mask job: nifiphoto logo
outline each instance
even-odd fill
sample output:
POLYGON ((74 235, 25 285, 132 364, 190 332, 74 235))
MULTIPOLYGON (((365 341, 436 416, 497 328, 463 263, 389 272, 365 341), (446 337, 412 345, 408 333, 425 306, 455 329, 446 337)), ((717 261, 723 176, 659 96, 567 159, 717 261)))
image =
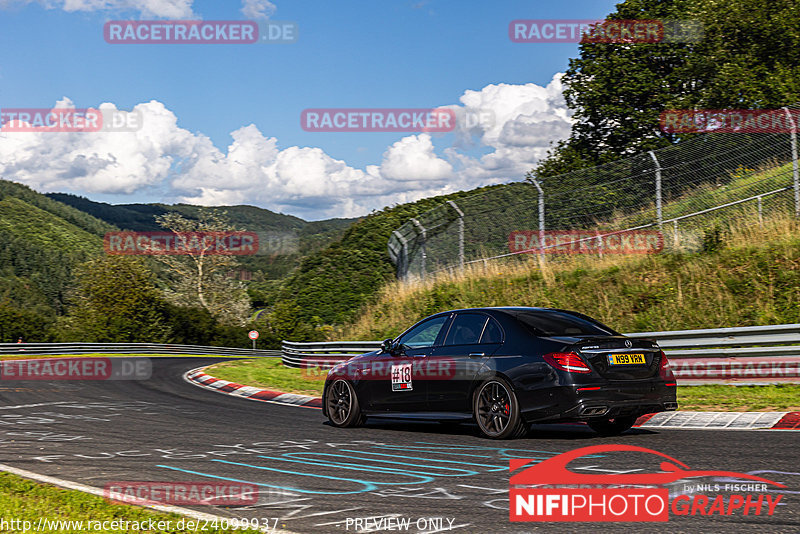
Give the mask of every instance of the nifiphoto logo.
POLYGON ((527 459, 510 459, 509 519, 513 522, 668 522, 671 516, 773 516, 783 498, 782 494, 767 493, 767 488, 786 488, 784 484, 751 474, 719 470, 692 470, 686 464, 661 452, 636 446, 611 444, 582 447, 545 460, 527 459), (571 461, 594 455, 606 455, 615 453, 654 455, 660 463, 658 472, 648 473, 637 470, 614 474, 596 473, 578 473, 567 468, 571 461), (670 489, 665 485, 688 479, 695 480, 699 477, 722 477, 735 483, 694 485, 699 491, 690 495, 680 494, 670 499, 670 489), (706 495, 722 490, 732 494, 706 495))

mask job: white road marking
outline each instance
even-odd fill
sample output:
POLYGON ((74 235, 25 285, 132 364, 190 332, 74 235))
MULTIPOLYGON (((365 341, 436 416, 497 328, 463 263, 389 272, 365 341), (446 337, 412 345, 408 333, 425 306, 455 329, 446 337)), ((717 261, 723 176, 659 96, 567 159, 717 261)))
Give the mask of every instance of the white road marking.
MULTIPOLYGON (((40 474, 6 465, 0 463, 0 471, 5 471, 26 478, 45 483, 102 497, 105 497, 105 491, 102 489, 45 475, 40 474)), ((203 521, 230 521, 231 518, 214 515, 196 511, 186 508, 169 505, 145 505, 141 507, 157 510, 163 512, 180 514, 191 518, 203 521)), ((293 532, 274 528, 266 526, 259 529, 270 534, 298 534, 293 532)))
POLYGON ((26 408, 45 406, 54 405, 68 404, 72 401, 59 401, 57 402, 53 402, 32 404, 9 406, 0 406, 0 410, 6 410, 26 408))

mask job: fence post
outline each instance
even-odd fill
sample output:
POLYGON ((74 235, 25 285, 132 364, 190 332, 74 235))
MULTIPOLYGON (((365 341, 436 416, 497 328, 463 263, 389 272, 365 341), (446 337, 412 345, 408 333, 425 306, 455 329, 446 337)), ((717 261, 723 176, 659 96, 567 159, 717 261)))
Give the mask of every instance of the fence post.
POLYGON ((759 227, 763 227, 763 220, 762 201, 762 197, 760 194, 757 198, 758 213, 759 223, 759 227))
POLYGON ((426 261, 427 257, 426 252, 426 230, 422 224, 415 218, 410 219, 420 231, 422 237, 421 250, 421 271, 422 279, 424 280, 426 276, 426 261))
POLYGON ((674 234, 674 245, 676 249, 677 249, 679 245, 678 224, 678 220, 674 218, 673 222, 674 234))
POLYGON ((545 210, 544 193, 542 188, 539 183, 535 178, 531 177, 530 179, 537 189, 539 194, 538 204, 539 226, 540 259, 544 262, 545 256, 544 240, 545 236, 545 210))
POLYGON ((397 273, 397 277, 402 280, 406 278, 408 273, 408 250, 407 241, 397 229, 391 233, 396 236, 401 245, 401 252, 398 256, 397 273))
POLYGON ((464 246, 464 214, 460 208, 456 205, 454 201, 450 200, 446 202, 455 210, 458 215, 459 246, 459 264, 461 269, 463 270, 465 261, 464 246))
POLYGON ((656 209, 657 221, 660 232, 663 224, 662 215, 662 185, 661 166, 656 156, 653 151, 648 151, 655 164, 655 175, 656 209))
POLYGON ((797 128, 791 113, 787 107, 783 107, 788 119, 791 124, 791 131, 790 135, 793 167, 793 180, 794 190, 795 212, 796 217, 800 217, 800 172, 798 168, 797 130, 797 128))

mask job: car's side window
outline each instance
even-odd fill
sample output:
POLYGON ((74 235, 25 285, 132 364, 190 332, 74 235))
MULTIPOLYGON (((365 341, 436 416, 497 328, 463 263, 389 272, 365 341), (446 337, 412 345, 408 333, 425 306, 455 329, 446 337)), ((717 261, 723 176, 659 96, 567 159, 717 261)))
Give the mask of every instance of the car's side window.
POLYGON ((433 318, 414 327, 398 339, 398 345, 403 345, 409 348, 421 348, 433 346, 441 330, 448 318, 447 314, 433 318))
POLYGON ((482 314, 470 313, 459 313, 454 320, 445 340, 445 345, 456 345, 477 344, 480 339, 487 321, 488 317, 482 314))
POLYGON ((503 333, 501 328, 495 319, 489 317, 489 320, 485 327, 482 335, 480 341, 481 344, 500 343, 503 341, 503 333))

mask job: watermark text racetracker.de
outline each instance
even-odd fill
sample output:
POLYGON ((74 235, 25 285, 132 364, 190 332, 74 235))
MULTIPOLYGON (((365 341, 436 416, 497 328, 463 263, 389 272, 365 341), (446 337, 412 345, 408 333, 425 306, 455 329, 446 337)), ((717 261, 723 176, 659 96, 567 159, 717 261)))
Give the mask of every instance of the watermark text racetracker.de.
POLYGON ((133 132, 141 129, 143 124, 143 115, 138 109, 129 112, 113 109, 79 108, 9 108, 5 107, 0 110, 0 132, 5 133, 54 133, 58 132, 67 133, 90 132, 133 132))
POLYGON ((455 131, 457 127, 466 130, 476 128, 487 129, 495 124, 495 113, 491 110, 472 110, 443 107, 441 108, 312 108, 303 110, 301 114, 301 126, 303 130, 311 132, 414 132, 443 133, 455 131))
POLYGON ((110 44, 287 44, 296 42, 299 34, 298 26, 295 22, 275 21, 256 22, 249 20, 115 20, 104 23, 103 33, 105 41, 110 44))
POLYGON ((664 247, 663 235, 660 231, 654 230, 601 231, 593 230, 547 230, 543 231, 529 230, 511 231, 508 240, 509 251, 513 253, 582 254, 655 254, 661 252, 664 247))
POLYGON ((191 505, 230 506, 243 506, 257 503, 259 496, 259 487, 253 484, 230 482, 209 482, 191 481, 183 482, 161 481, 113 481, 106 483, 104 490, 104 497, 115 502, 139 505, 165 504, 182 506, 191 505))
POLYGON ((800 125, 800 111, 784 109, 733 109, 667 110, 663 111, 660 116, 660 127, 663 132, 672 134, 681 133, 795 133, 800 125))
POLYGON ((672 43, 690 43, 697 42, 703 37, 703 27, 701 21, 691 20, 613 20, 583 19, 523 19, 510 21, 508 28, 508 36, 513 43, 584 43, 627 44, 640 43, 649 44, 672 43))
POLYGON ((169 231, 151 232, 116 231, 104 234, 104 251, 110 255, 253 255, 259 253, 259 237, 257 233, 246 231, 171 232, 169 231))
POLYGON ((6 360, 0 361, 0 380, 17 381, 42 380, 46 381, 57 380, 149 380, 152 374, 152 363, 149 357, 116 357, 112 358, 96 357, 83 357, 81 358, 51 358, 6 360))

